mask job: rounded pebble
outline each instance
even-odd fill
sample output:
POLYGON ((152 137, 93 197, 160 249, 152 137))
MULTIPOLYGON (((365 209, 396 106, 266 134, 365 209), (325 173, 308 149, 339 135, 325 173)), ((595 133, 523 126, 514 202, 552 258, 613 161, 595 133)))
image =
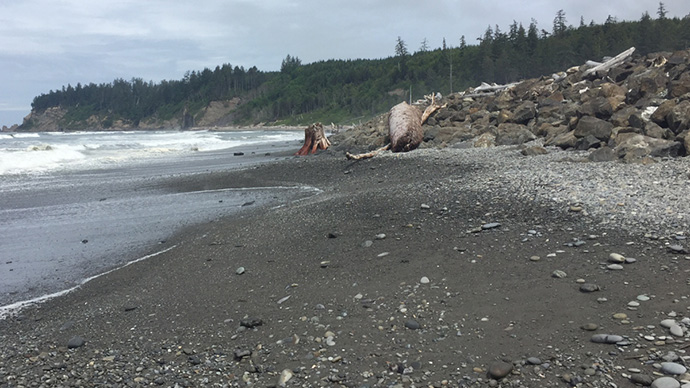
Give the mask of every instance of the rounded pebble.
POLYGON ((416 321, 411 319, 405 322, 405 327, 406 327, 411 330, 415 330, 420 329, 421 325, 416 321))
POLYGON ((680 326, 676 324, 670 327, 669 330, 672 335, 678 337, 682 337, 684 336, 684 332, 681 326, 680 326))
POLYGON ((623 255, 616 253, 611 253, 609 256, 609 261, 613 263, 623 263, 625 262, 625 258, 623 255))
POLYGON ((498 362, 491 365, 488 370, 488 375, 492 378, 499 380, 506 376, 512 371, 513 365, 508 363, 502 362, 498 362))
POLYGON ((492 222, 492 223, 483 224, 481 228, 485 230, 497 228, 501 226, 501 224, 496 222, 492 222))
POLYGON ((552 272, 552 277, 557 278, 566 278, 567 276, 567 275, 564 271, 560 270, 556 270, 552 272))
POLYGON ((661 372, 665 374, 674 375, 679 375, 683 374, 687 371, 686 367, 680 364, 673 362, 662 362, 661 365, 661 372))
POLYGON ((542 364, 542 360, 536 357, 530 357, 526 360, 528 364, 534 365, 538 365, 542 364))
POLYGON ((598 343, 614 344, 623 340, 623 337, 618 335, 602 334, 596 334, 591 337, 591 342, 598 343))
POLYGON ((671 377, 662 377, 655 379, 651 384, 651 388, 680 388, 680 382, 675 379, 671 377))
POLYGON ((425 276, 421 278, 420 281, 421 284, 428 284, 430 281, 428 277, 425 276))
POLYGON ((622 270, 623 268, 623 266, 619 264, 609 264, 611 265, 607 265, 607 269, 612 270, 622 270))
POLYGON ((588 331, 594 331, 598 329, 598 325, 594 323, 587 323, 581 326, 582 331, 583 330, 588 331))
POLYGON ((638 373, 633 373, 630 377, 631 382, 632 382, 639 385, 645 386, 649 386, 651 385, 653 381, 652 377, 646 374, 638 373))
POLYGON ((580 291, 582 292, 589 293, 593 292, 601 290, 600 289, 600 287, 598 285, 590 283, 585 283, 580 286, 580 291))
POLYGON ((79 348, 85 344, 85 339, 79 336, 75 336, 70 339, 67 344, 67 347, 71 349, 79 348))

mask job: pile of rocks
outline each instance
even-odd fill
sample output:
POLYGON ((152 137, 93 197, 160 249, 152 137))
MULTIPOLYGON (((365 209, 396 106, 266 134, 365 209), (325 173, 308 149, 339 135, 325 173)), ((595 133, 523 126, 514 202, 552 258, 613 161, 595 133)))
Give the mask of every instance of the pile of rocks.
MULTIPOLYGON (((628 161, 649 161, 654 157, 669 157, 684 156, 690 152, 690 50, 671 52, 664 52, 635 57, 604 72, 586 72, 592 67, 587 65, 570 68, 566 72, 520 82, 498 92, 478 96, 473 89, 448 96, 443 100, 447 105, 429 118, 425 126, 425 147, 517 145, 536 140, 546 146, 556 146, 562 149, 591 150, 590 159, 597 161, 623 160, 628 161)), ((373 148, 384 144, 386 135, 385 120, 377 118, 370 122, 339 135, 333 139, 340 149, 373 148)), ((543 153, 547 151, 538 147, 534 152, 543 153)))

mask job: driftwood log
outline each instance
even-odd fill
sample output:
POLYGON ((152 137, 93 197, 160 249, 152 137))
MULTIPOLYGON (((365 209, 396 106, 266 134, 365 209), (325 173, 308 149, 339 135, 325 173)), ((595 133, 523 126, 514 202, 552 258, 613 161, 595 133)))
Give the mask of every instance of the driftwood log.
POLYGON ((421 119, 421 124, 423 125, 431 115, 440 109, 446 108, 448 104, 441 105, 436 102, 436 95, 432 93, 431 97, 431 101, 430 105, 426 108, 422 114, 421 119))
POLYGON ((593 73, 597 75, 602 74, 614 67, 622 63, 630 57, 635 52, 635 47, 631 47, 631 48, 604 62, 605 63, 598 64, 584 72, 584 75, 587 76, 593 73))
POLYGON ((388 117, 388 122, 390 143, 383 147, 371 152, 362 154, 356 154, 346 153, 347 158, 356 160, 370 158, 383 151, 389 149, 393 152, 406 152, 416 149, 421 143, 423 139, 422 118, 422 114, 420 110, 406 102, 403 102, 391 108, 388 117))
POLYGON ((305 136, 304 145, 300 149, 295 155, 306 155, 315 153, 318 149, 324 150, 328 148, 331 144, 325 134, 323 126, 321 123, 314 123, 305 129, 305 136))

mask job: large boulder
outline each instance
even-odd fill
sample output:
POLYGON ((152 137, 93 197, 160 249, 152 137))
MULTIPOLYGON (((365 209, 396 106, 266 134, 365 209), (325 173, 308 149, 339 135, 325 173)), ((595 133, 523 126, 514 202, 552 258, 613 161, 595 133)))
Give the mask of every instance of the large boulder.
POLYGON ((551 146, 556 146, 562 149, 567 149, 574 148, 578 142, 578 138, 574 135, 574 131, 570 131, 558 135, 547 141, 544 145, 551 146))
POLYGON ((684 147, 680 142, 671 140, 658 139, 634 133, 622 133, 617 136, 615 141, 616 145, 615 150, 618 156, 627 160, 649 156, 654 157, 675 157, 684 155, 684 147))
POLYGON ((685 130, 690 128, 690 100, 686 100, 679 103, 671 109, 669 113, 667 114, 666 119, 668 126, 673 132, 675 134, 679 134, 685 130))
POLYGON ((679 76, 679 78, 670 82, 669 93, 669 97, 673 98, 680 97, 690 92, 690 72, 686 71, 679 76))
POLYGON ((591 135, 602 141, 608 141, 612 134, 613 124, 598 118, 590 116, 584 116, 580 118, 574 131, 574 135, 579 138, 582 138, 591 135))
POLYGON ((495 142, 496 145, 515 145, 522 144, 537 138, 526 126, 518 124, 506 123, 498 125, 498 130, 495 142))
POLYGON ((651 115, 650 119, 657 124, 667 129, 668 125, 666 118, 673 109, 677 104, 676 100, 671 99, 665 101, 659 105, 651 115))
POLYGON ((596 97, 589 100, 581 105, 578 111, 579 111, 580 115, 587 116, 593 116, 605 120, 611 117, 613 113, 613 107, 610 102, 608 98, 604 97, 596 97))
POLYGON ((513 113, 512 122, 519 124, 526 124, 535 117, 537 112, 536 109, 536 105, 530 101, 524 102, 515 109, 513 113))

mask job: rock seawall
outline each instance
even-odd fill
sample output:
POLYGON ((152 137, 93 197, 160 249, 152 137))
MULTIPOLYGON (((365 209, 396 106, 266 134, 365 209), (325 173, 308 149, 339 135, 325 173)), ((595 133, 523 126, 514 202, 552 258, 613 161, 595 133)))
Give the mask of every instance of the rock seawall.
MULTIPOLYGON (((584 65, 571 68, 564 72, 520 82, 494 93, 477 93, 474 89, 444 97, 445 107, 431 116, 425 125, 425 141, 422 147, 487 147, 501 145, 520 145, 536 140, 539 146, 554 146, 563 149, 590 150, 590 160, 597 161, 621 160, 631 162, 645 162, 657 157, 671 157, 684 156, 690 153, 690 50, 674 52, 663 52, 634 57, 604 72, 586 72, 592 66, 584 65)), ((335 149, 354 151, 379 147, 386 141, 385 119, 376 118, 370 122, 334 136, 335 149)))

